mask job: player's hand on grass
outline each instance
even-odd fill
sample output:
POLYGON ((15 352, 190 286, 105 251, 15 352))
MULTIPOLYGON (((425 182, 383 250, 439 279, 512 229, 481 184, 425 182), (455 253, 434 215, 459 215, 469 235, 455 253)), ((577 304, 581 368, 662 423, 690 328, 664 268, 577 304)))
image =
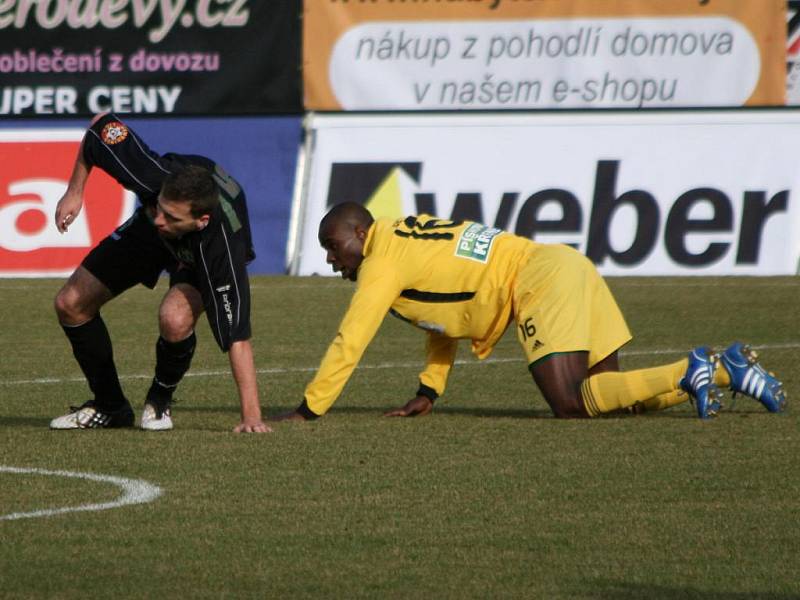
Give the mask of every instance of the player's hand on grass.
POLYGON ((57 228, 60 233, 66 232, 71 224, 75 221, 81 210, 83 201, 81 195, 68 192, 58 202, 55 213, 55 223, 57 228))
POLYGON ((390 411, 385 413, 384 416, 398 416, 402 417, 423 416, 432 412, 433 406, 433 402, 426 396, 420 395, 409 401, 401 408, 390 411))
POLYGON ((271 427, 270 427, 260 420, 244 420, 232 430, 236 433, 269 433, 273 431, 271 427))

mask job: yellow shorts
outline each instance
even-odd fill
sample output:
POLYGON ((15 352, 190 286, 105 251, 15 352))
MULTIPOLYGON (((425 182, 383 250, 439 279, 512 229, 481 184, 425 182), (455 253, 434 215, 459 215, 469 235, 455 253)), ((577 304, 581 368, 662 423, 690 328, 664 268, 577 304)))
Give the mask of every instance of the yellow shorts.
POLYGON ((517 336, 525 351, 529 365, 553 353, 588 351, 588 366, 593 366, 631 340, 631 334, 619 308, 605 282, 589 259, 569 246, 557 244, 541 244, 533 250, 528 261, 519 270, 513 293, 513 309, 517 327, 517 336))

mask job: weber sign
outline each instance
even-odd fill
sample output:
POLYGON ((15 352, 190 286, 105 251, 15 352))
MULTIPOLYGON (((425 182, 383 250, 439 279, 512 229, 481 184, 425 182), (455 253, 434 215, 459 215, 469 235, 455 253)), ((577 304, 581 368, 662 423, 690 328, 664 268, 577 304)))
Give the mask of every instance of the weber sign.
POLYGON ((396 217, 424 212, 456 220, 472 220, 540 241, 571 244, 587 255, 607 275, 783 275, 796 273, 800 256, 800 177, 794 150, 800 131, 800 116, 786 111, 763 112, 678 112, 599 114, 504 115, 500 114, 469 115, 317 116, 310 121, 308 173, 294 239, 292 271, 301 274, 330 272, 316 241, 318 221, 329 207, 345 200, 361 202, 377 216, 396 217))

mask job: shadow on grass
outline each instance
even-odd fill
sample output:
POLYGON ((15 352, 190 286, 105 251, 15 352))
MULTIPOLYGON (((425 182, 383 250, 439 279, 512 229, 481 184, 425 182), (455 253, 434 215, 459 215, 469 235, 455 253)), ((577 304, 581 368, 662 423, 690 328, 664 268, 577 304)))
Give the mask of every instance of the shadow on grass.
POLYGON ((444 415, 472 416, 480 418, 502 418, 521 419, 544 418, 553 418, 552 412, 548 409, 513 409, 493 408, 471 407, 440 406, 435 409, 437 414, 444 415))
POLYGON ((8 426, 11 427, 23 427, 48 428, 51 420, 52 419, 45 417, 6 416, 0 416, 0 427, 8 426))
MULTIPOLYGON (((437 407, 435 411, 437 415, 464 415, 487 418, 514 418, 519 419, 542 418, 552 418, 552 413, 548 410, 531 409, 527 410, 517 409, 511 409, 444 407, 437 407)), ((332 408, 328 415, 362 415, 380 417, 386 412, 398 408, 398 406, 372 407, 342 406, 332 408)), ((175 412, 180 411, 203 413, 239 413, 239 407, 234 405, 226 406, 192 406, 188 405, 177 405, 175 412)), ((272 417, 295 409, 298 405, 270 405, 265 411, 268 417, 272 417)))
MULTIPOLYGON (((553 413, 548 409, 511 409, 450 407, 443 406, 436 409, 438 414, 468 415, 483 418, 554 419, 553 413)), ((598 419, 645 419, 656 418, 679 419, 698 419, 694 413, 684 412, 667 411, 651 412, 641 415, 635 415, 623 412, 600 415, 598 419)))
MULTIPOLYGON (((542 408, 520 409, 509 409, 485 407, 440 406, 435 407, 435 414, 445 416, 472 416, 478 418, 513 419, 554 419, 553 413, 548 409, 542 408)), ((610 419, 627 419, 631 418, 644 419, 657 418, 694 420, 698 417, 692 412, 665 411, 647 413, 643 415, 633 415, 625 413, 612 414, 599 418, 610 419)), ((399 405, 381 407, 341 406, 332 408, 328 415, 372 415, 381 418, 385 412, 399 408, 399 405)), ((221 413, 238 414, 240 409, 237 405, 213 406, 193 406, 187 403, 178 403, 173 409, 174 412, 221 413)), ((264 412, 267 418, 276 416, 295 409, 298 405, 268 405, 264 412)))
MULTIPOLYGON (((187 403, 178 402, 178 403, 172 405, 172 410, 173 414, 188 413, 228 413, 239 414, 240 410, 239 406, 234 404, 223 406, 193 406, 187 403)), ((288 406, 285 410, 289 410, 288 406)))
POLYGON ((576 597, 590 598, 599 598, 613 600, 667 599, 729 600, 789 600, 798 598, 797 594, 787 593, 762 592, 712 591, 703 590, 690 586, 670 586, 642 583, 630 583, 600 579, 587 581, 590 586, 594 588, 591 594, 577 594, 576 597))

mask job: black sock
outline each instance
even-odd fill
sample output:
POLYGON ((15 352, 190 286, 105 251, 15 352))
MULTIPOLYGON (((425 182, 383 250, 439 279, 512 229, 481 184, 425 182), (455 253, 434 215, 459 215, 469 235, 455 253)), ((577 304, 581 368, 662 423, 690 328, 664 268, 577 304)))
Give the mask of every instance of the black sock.
POLYGON ((109 410, 115 410, 122 407, 127 401, 122 391, 113 357, 113 352, 111 340, 102 317, 98 315, 82 325, 74 326, 61 325, 71 344, 74 355, 85 376, 99 408, 109 410))
POLYGON ((161 405, 171 402, 173 392, 190 366, 196 345, 196 337, 194 331, 189 337, 178 342, 170 342, 161 337, 157 340, 156 349, 156 361, 155 376, 147 395, 147 399, 161 405))

